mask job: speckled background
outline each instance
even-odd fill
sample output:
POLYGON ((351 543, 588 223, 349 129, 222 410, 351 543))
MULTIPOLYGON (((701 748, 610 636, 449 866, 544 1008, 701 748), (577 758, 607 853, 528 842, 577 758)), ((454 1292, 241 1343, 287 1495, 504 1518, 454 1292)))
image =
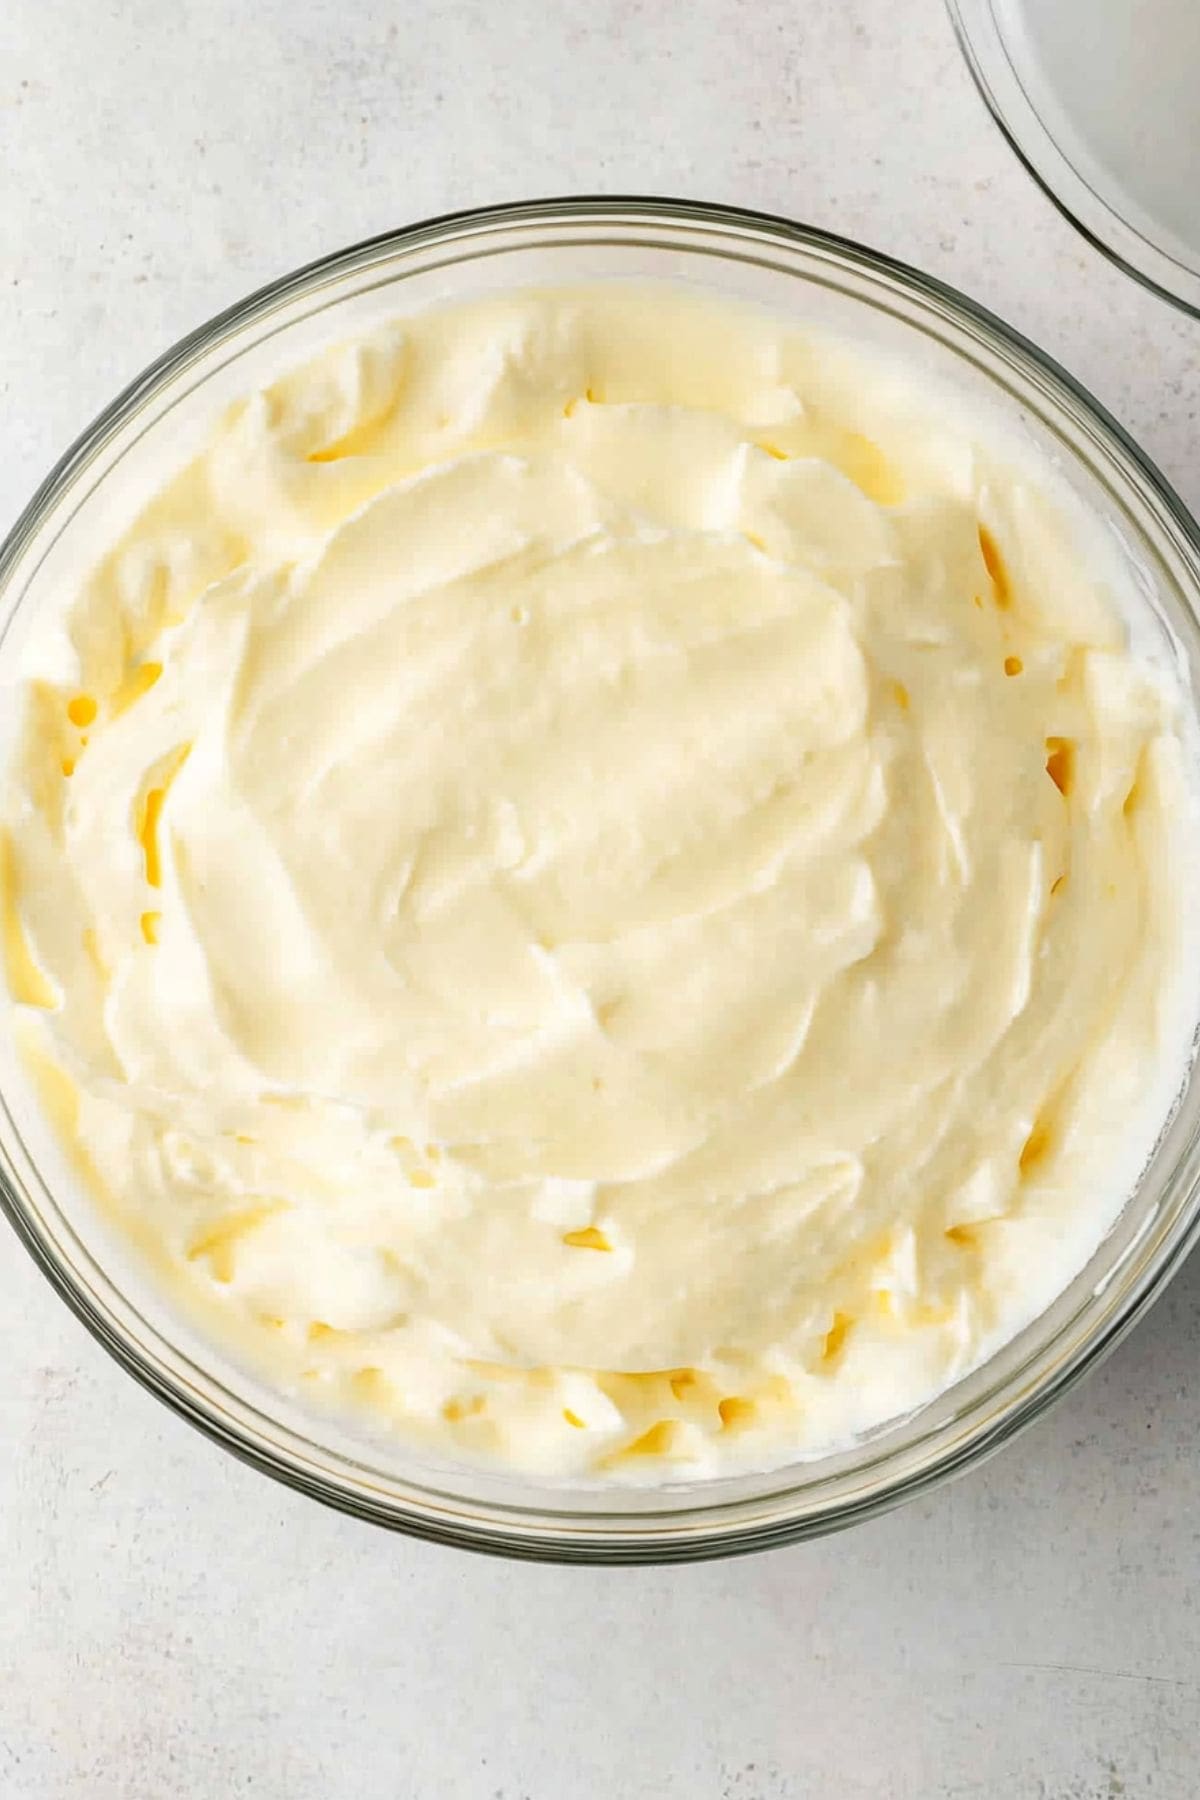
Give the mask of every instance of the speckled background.
MULTIPOLYGON (((0 1241, 0 1798, 17 1800, 827 1800, 1194 1800, 1200 1781, 1200 1265, 1195 1264, 1105 1368, 1001 1458, 934 1498, 848 1536, 734 1565, 607 1573, 506 1566, 396 1540, 316 1509, 225 1459, 123 1378, 60 1306, 13 1242, 0 1241)), ((1194 505, 1200 504, 1200 330, 1099 260, 1030 184, 988 120, 960 62, 940 0, 596 0, 585 6, 533 0, 356 0, 2 0, 0 20, 0 518, 6 525, 51 461, 103 402, 171 339, 251 287, 330 247, 425 214, 496 199, 574 190, 663 191, 765 207, 832 227, 925 266, 986 302, 1061 359, 1132 430, 1194 505)))

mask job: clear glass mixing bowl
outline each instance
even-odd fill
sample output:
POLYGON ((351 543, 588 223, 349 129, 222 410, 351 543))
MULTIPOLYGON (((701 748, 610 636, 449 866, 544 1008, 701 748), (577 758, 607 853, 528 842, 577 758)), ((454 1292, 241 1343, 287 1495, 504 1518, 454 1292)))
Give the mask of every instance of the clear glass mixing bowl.
MULTIPOLYGON (((1193 703, 1200 638, 1200 533, 1177 496, 1112 418, 1054 362, 987 312, 935 280, 836 237, 770 217, 680 201, 587 199, 520 204, 432 220, 336 253, 281 279, 212 320, 159 359, 104 411, 46 479, 0 550, 0 678, 14 686, 22 626, 47 594, 76 579, 136 504, 196 444, 225 400, 375 319, 488 288, 618 277, 682 280, 876 344, 1005 415, 1055 464, 1085 504, 1104 520, 1193 703)), ((1093 1260, 1043 1316, 978 1371, 913 1416, 887 1424, 846 1452, 756 1475, 627 1491, 559 1489, 496 1472, 429 1463, 395 1438, 373 1437, 294 1405, 190 1328, 106 1228, 54 1140, 5 1033, 0 1048, 0 1203, 45 1274, 103 1345, 146 1387, 230 1451, 303 1492, 363 1517, 434 1540, 516 1556, 602 1562, 687 1559, 758 1549, 848 1525, 929 1488, 996 1449, 1078 1379, 1132 1324, 1183 1261, 1199 1229, 1200 1085, 1192 1074, 1135 1191, 1093 1260)), ((0 739, 13 729, 11 704, 0 719, 0 739)))

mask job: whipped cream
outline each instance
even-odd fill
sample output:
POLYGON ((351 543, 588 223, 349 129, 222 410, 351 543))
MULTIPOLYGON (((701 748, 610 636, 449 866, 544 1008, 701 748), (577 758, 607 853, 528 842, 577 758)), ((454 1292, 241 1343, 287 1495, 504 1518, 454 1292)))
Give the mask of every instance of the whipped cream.
POLYGON ((663 1480, 782 1462, 834 1446, 934 1396, 1040 1313, 1092 1254, 1127 1196, 1180 1082, 1193 1015, 1180 894, 1195 842, 1187 753, 1172 684, 1133 652, 1103 569, 1038 465, 892 363, 681 289, 597 288, 507 295, 402 320, 240 402, 27 648, 24 725, 7 802, 6 964, 40 1081, 92 1184, 154 1259, 159 1277, 292 1391, 354 1409, 434 1448, 563 1478, 663 1480))

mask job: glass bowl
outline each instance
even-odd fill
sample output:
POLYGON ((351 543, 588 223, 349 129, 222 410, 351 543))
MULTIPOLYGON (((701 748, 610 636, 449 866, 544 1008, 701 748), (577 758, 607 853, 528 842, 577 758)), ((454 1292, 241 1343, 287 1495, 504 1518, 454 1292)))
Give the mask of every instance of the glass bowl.
MULTIPOLYGON (((224 401, 376 319, 494 287, 618 277, 677 280, 763 305, 882 348, 1004 415, 1056 468, 1108 531, 1194 706, 1200 637, 1200 534, 1178 497, 1121 429, 1061 368, 989 313, 937 281, 846 241, 769 216, 681 201, 597 198, 511 205, 431 220, 330 255, 270 285, 203 326, 158 360, 104 411, 45 480, 0 551, 0 678, 15 683, 22 626, 45 596, 75 579, 164 472, 196 446, 224 401)), ((4 1033, 0 1045, 0 1202, 37 1263, 94 1335, 144 1386, 234 1454, 303 1492, 366 1519, 445 1543, 529 1558, 605 1562, 691 1559, 759 1549, 854 1524, 961 1471, 1005 1443, 1113 1346, 1180 1265, 1198 1233, 1200 1082, 1191 1074, 1135 1191, 1093 1259, 1046 1313, 982 1367, 914 1415, 883 1425, 847 1451, 761 1474, 629 1490, 557 1488, 494 1471, 433 1463, 390 1439, 305 1411, 233 1362, 168 1305, 80 1188, 4 1033)), ((0 737, 13 730, 11 705, 0 720, 0 737)))
POLYGON ((1123 0, 1047 5, 1038 0, 947 0, 951 20, 978 90, 1005 138, 1043 191, 1083 236, 1129 275, 1188 312, 1200 316, 1200 214, 1195 173, 1200 144, 1200 110, 1194 97, 1200 47, 1200 16, 1191 0, 1159 0, 1134 10, 1123 0))

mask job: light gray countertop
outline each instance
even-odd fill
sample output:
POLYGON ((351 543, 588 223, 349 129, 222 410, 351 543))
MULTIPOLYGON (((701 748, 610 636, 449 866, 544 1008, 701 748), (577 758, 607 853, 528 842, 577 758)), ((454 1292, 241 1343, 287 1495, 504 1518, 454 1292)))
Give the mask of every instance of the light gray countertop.
MULTIPOLYGON (((1200 1782, 1200 1264, 1194 1264, 1104 1369, 999 1458, 933 1498, 845 1536, 731 1565, 612 1573, 503 1565, 392 1538, 294 1497, 228 1459, 139 1391, 82 1332, 15 1244, 0 1237, 0 1797, 9 1800, 659 1800, 1193 1800, 1200 1782)), ((939 0, 596 0, 585 6, 534 0, 392 0, 5 0, 0 14, 0 522, 7 524, 52 460, 109 396, 173 338, 255 285, 329 248, 423 215, 502 198, 574 191, 671 192, 768 208, 857 236, 959 284, 1055 354, 1117 414, 1195 506, 1200 504, 1200 329, 1108 266, 1078 238, 1016 165, 971 87, 939 0)))

